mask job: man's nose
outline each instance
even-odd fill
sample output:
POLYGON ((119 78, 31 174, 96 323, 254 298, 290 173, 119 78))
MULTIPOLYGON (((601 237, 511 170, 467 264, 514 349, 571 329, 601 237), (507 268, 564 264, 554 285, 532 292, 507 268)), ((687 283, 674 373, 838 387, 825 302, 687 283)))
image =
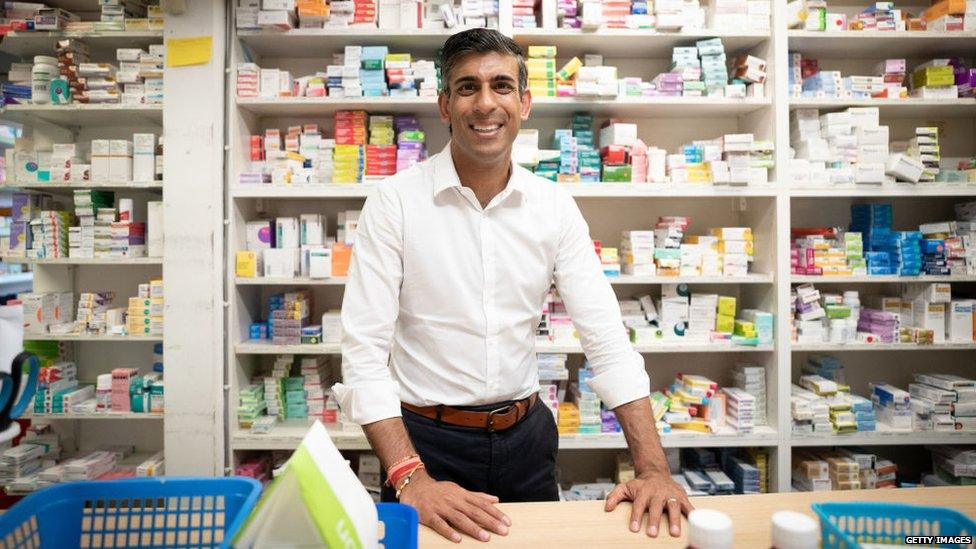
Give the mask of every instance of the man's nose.
POLYGON ((491 87, 486 85, 481 87, 479 91, 477 92, 474 105, 476 112, 484 114, 492 112, 497 106, 495 95, 491 87))

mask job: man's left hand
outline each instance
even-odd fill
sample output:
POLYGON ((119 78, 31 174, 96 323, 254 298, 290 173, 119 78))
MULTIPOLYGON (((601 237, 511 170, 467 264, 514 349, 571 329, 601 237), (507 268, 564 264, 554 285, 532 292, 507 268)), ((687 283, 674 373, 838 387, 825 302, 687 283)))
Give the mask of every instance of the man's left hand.
POLYGON ((682 487, 673 481, 669 474, 653 473, 645 473, 630 481, 616 486, 606 498, 605 512, 613 511, 621 501, 633 501, 630 530, 638 533, 645 513, 649 515, 646 533, 653 538, 657 536, 662 513, 666 511, 668 515, 669 530, 672 537, 680 536, 681 515, 690 513, 694 509, 682 487))

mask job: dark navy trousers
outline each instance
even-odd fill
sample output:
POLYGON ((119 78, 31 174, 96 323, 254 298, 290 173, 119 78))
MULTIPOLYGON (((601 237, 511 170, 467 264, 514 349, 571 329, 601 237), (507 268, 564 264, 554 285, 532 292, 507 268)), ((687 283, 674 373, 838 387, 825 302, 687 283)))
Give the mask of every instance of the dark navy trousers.
MULTIPOLYGON (((502 432, 490 432, 484 429, 455 426, 444 423, 402 409, 403 419, 411 440, 431 477, 440 481, 451 481, 470 491, 482 492, 497 496, 503 502, 552 501, 559 500, 555 468, 558 445, 558 435, 553 415, 538 399, 524 419, 514 426, 502 432)), ((464 407, 471 410, 486 411, 499 408, 509 403, 499 403, 488 406, 464 407)), ((395 491, 383 485, 382 501, 394 501, 395 491)))

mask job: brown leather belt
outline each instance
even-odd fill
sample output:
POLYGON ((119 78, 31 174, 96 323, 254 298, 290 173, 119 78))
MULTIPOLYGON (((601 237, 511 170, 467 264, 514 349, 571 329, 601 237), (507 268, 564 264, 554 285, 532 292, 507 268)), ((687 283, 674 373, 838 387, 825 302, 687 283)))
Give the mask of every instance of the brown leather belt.
POLYGON ((537 400, 537 393, 534 393, 529 397, 489 411, 477 411, 465 410, 443 405, 428 406, 422 407, 400 402, 403 408, 419 415, 445 423, 458 426, 485 429, 492 433, 506 430, 514 426, 524 419, 531 408, 537 400))

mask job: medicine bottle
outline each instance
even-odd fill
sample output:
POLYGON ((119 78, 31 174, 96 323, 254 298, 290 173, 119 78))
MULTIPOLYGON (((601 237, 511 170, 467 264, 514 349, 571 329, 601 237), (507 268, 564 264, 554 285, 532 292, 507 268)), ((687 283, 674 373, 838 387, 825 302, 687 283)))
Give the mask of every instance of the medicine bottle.
POLYGON ((733 547, 733 533, 732 522, 729 516, 722 512, 710 509, 696 509, 688 515, 689 530, 688 541, 688 549, 727 549, 733 547))
POLYGON ((819 547, 819 526, 817 521, 807 515, 792 511, 778 511, 772 515, 772 548, 777 549, 815 549, 819 547))
POLYGON ((98 375, 96 379, 96 411, 101 412, 108 412, 111 410, 112 392, 112 375, 109 373, 98 375))

